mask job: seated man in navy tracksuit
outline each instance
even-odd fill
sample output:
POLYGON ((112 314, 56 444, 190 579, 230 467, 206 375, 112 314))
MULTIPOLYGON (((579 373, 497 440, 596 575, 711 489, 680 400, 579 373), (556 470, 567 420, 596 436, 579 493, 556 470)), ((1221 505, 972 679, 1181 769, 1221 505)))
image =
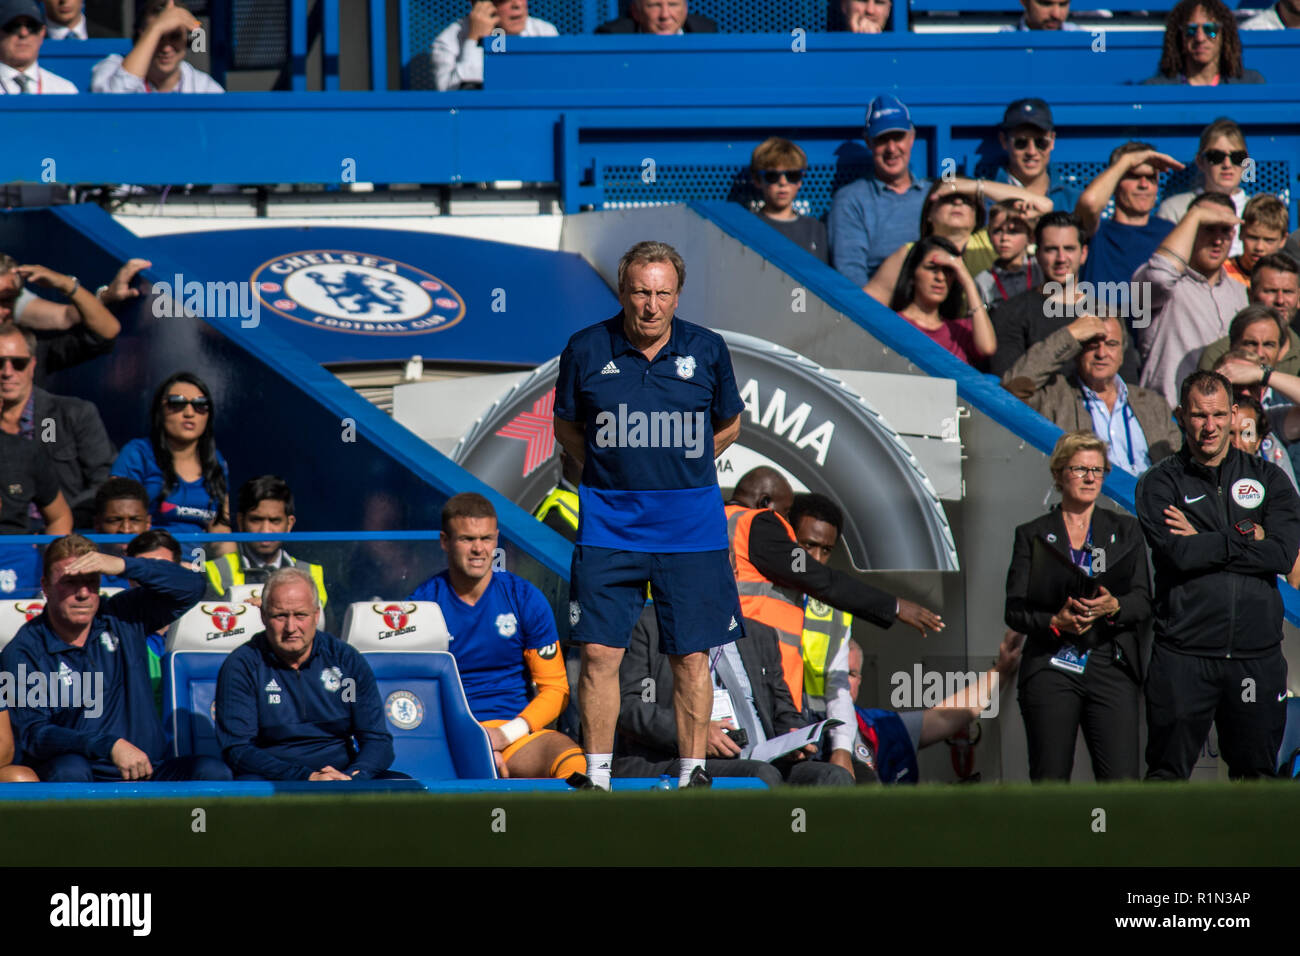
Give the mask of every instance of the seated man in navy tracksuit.
POLYGON ((395 756, 373 672, 360 653, 334 636, 316 630, 319 608, 315 583, 303 568, 290 566, 272 573, 264 587, 261 610, 265 630, 229 654, 219 673, 216 700, 216 737, 237 780, 343 780, 403 777, 386 771, 395 756))
POLYGON ((98 552, 94 543, 78 535, 68 535, 53 542, 45 551, 42 584, 47 599, 44 613, 23 625, 0 655, 0 671, 13 676, 23 696, 9 709, 23 762, 33 767, 42 780, 51 782, 215 780, 231 780, 230 770, 215 758, 194 756, 165 759, 164 731, 152 697, 147 638, 191 608, 204 595, 205 576, 165 561, 114 556, 98 552), (128 576, 140 585, 101 601, 99 590, 101 574, 128 576))

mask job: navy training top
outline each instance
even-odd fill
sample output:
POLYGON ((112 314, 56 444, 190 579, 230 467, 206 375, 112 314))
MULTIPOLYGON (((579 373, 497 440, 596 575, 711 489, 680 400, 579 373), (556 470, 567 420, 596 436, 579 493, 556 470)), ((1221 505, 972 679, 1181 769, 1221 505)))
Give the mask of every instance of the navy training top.
MULTIPOLYGON (((110 756, 113 745, 122 737, 144 752, 155 766, 165 758, 165 737, 151 685, 147 642, 153 633, 178 618, 202 598, 206 585, 206 576, 167 561, 124 557, 126 575, 140 585, 102 600, 83 647, 68 645, 53 632, 47 610, 22 626, 0 655, 0 669, 17 679, 20 666, 29 679, 23 685, 27 704, 33 704, 31 674, 45 674, 45 682, 67 706, 12 706, 11 713, 16 739, 26 758, 39 763, 65 753, 81 754, 106 771, 113 766, 110 756), (102 675, 102 696, 95 687, 96 675, 102 675), (81 694, 74 696, 75 682, 82 684, 81 694)), ((47 701, 53 705, 55 695, 47 691, 47 701)))
POLYGON ((586 450, 579 500, 578 545, 644 552, 694 552, 727 549, 726 518, 713 455, 714 422, 730 419, 743 410, 728 349, 720 334, 674 317, 669 339, 651 362, 625 337, 621 314, 573 334, 561 356, 553 410, 558 418, 584 425, 586 450))
POLYGON ((264 630, 230 653, 219 672, 216 695, 216 735, 224 757, 236 774, 256 774, 270 780, 305 780, 327 765, 358 779, 369 779, 390 767, 395 755, 373 671, 358 650, 326 632, 316 631, 310 656, 295 670, 275 655, 264 630))

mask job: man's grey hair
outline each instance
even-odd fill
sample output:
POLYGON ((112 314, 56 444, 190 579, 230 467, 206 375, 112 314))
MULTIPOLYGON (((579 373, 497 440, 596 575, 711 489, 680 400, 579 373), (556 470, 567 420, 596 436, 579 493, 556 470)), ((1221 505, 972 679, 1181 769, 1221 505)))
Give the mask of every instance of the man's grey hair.
POLYGON ((306 584, 311 596, 313 607, 319 610, 319 598, 314 581, 309 573, 301 568, 294 566, 286 566, 275 571, 268 578, 263 588, 262 605, 265 610, 271 599, 273 591, 282 585, 295 581, 300 581, 306 584))

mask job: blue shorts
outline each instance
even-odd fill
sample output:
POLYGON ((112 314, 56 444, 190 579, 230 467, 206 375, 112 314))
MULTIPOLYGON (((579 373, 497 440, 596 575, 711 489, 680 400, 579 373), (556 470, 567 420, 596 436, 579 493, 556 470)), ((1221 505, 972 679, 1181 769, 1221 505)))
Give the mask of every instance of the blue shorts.
POLYGON ((650 585, 660 636, 660 651, 674 657, 706 650, 743 637, 745 632, 736 584, 727 550, 677 553, 648 553, 575 545, 571 567, 569 621, 572 641, 622 648, 629 647, 631 633, 646 603, 646 583, 650 585))

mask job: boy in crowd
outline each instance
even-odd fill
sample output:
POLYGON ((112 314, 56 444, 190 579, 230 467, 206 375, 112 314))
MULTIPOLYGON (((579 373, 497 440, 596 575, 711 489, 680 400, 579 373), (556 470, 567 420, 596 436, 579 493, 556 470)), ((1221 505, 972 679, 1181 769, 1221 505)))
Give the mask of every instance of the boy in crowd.
POLYGON ((793 207, 807 167, 807 157, 802 149, 790 141, 776 137, 770 137, 759 145, 751 155, 752 183, 762 196, 762 202, 756 211, 761 219, 825 263, 829 263, 829 246, 826 227, 820 220, 799 214, 793 207))
POLYGON ((990 314, 1007 299, 1039 284, 1043 278, 1035 271, 1035 260, 1027 254, 1031 231, 1017 200, 1004 200, 992 205, 989 214, 988 234, 997 256, 993 266, 974 277, 983 301, 990 314))
POLYGON ((1239 255, 1230 258, 1224 265, 1224 270, 1228 277, 1246 286, 1250 286, 1250 275, 1256 263, 1265 256, 1280 251, 1286 239, 1289 214, 1286 206, 1273 195, 1261 194, 1253 197, 1248 201, 1242 215, 1240 237, 1243 249, 1239 255))

